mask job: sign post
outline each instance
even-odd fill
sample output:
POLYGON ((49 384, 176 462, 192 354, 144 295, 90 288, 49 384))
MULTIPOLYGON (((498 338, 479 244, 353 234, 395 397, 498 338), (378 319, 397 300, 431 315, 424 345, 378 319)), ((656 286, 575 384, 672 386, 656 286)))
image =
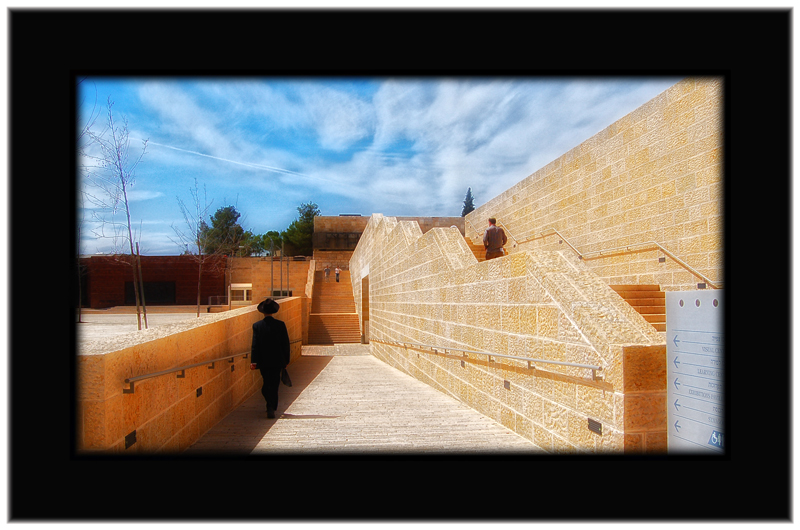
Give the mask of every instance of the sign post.
POLYGON ((724 369, 723 290, 707 291, 679 291, 666 293, 667 319, 666 333, 667 361, 668 453, 706 453, 725 454, 724 397, 724 369))

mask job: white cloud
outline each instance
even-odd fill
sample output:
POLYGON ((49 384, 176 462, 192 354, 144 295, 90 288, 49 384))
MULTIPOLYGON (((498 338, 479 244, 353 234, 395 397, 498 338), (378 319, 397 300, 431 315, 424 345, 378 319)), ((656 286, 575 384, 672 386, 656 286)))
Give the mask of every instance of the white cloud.
POLYGON ((195 142, 202 150, 218 156, 233 151, 233 146, 228 138, 218 129, 223 118, 198 104, 188 92, 171 83, 152 81, 141 83, 138 90, 141 101, 157 112, 160 119, 157 128, 164 131, 153 131, 152 135, 159 138, 163 135, 189 142, 195 142))
POLYGON ((348 93, 338 90, 325 87, 307 86, 300 89, 301 104, 308 114, 311 121, 310 126, 316 130, 320 144, 324 149, 339 150, 346 149, 356 142, 372 134, 374 126, 374 119, 371 107, 368 103, 348 93))
POLYGON ((151 200, 159 197, 163 197, 164 193, 158 191, 144 190, 139 190, 133 189, 127 192, 128 201, 130 202, 151 200))
MULTIPOLYGON (((207 186, 215 208, 236 198, 252 226, 283 230, 296 215, 296 205, 310 201, 343 211, 350 209, 342 204, 357 204, 365 215, 376 212, 398 215, 459 215, 466 189, 471 186, 477 205, 486 202, 653 97, 654 86, 631 90, 621 79, 603 87, 550 79, 532 84, 523 79, 450 79, 442 80, 386 79, 378 84, 370 102, 367 91, 346 81, 323 84, 302 80, 217 80, 183 83, 163 81, 135 84, 142 102, 128 103, 138 120, 132 124, 132 137, 151 139, 130 199, 137 204, 137 214, 148 221, 160 218, 159 208, 173 218, 178 208, 163 197, 184 196, 194 177, 207 186)), ((164 233, 144 222, 142 243, 176 253, 175 244, 164 242, 164 233)))

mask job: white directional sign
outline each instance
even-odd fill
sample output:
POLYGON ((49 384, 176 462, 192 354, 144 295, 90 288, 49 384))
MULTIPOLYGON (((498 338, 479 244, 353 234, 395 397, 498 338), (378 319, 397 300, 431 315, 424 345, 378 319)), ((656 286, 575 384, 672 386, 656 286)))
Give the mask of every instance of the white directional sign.
POLYGON ((724 424, 724 369, 723 290, 705 291, 682 291, 666 293, 667 318, 666 335, 667 348, 668 440, 668 452, 673 453, 725 453, 724 424))

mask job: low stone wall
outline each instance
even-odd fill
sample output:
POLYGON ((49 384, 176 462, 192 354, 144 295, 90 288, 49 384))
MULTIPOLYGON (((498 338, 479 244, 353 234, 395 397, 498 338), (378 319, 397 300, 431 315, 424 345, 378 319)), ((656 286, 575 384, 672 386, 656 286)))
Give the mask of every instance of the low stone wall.
POLYGON ((598 277, 577 259, 558 252, 524 251, 478 264, 457 228, 434 228, 423 235, 418 224, 376 214, 366 229, 351 262, 351 277, 358 314, 368 302, 371 353, 381 360, 454 397, 553 453, 666 452, 666 346, 662 336, 598 277), (456 352, 443 352, 446 347, 527 358, 601 366, 596 380, 588 368, 523 361, 456 352), (399 346, 397 341, 438 346, 439 353, 399 346), (368 277, 369 294, 361 293, 362 278, 368 277))
MULTIPOLYGON (((207 431, 261 387, 260 371, 250 371, 249 353, 252 337, 252 324, 263 317, 253 305, 204 318, 199 322, 190 321, 140 331, 92 343, 83 348, 77 357, 77 404, 76 446, 79 453, 170 453, 183 451, 207 431), (126 378, 170 369, 245 352, 249 358, 236 357, 234 362, 216 362, 213 369, 203 366, 186 370, 184 379, 174 373, 135 382, 134 393, 123 394, 126 378)), ((292 343, 292 361, 301 354, 303 298, 295 297, 279 300, 280 310, 274 317, 286 323, 292 343)))
POLYGON ((302 318, 302 344, 308 344, 308 326, 312 305, 315 280, 315 262, 313 259, 309 265, 307 273, 307 279, 304 292, 302 318))

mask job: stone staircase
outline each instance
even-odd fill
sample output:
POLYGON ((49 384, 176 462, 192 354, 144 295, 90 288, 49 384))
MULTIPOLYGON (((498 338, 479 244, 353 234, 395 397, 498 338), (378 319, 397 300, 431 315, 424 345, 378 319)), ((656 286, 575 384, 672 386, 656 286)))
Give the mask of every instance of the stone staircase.
POLYGON ((476 244, 469 238, 465 237, 466 242, 468 246, 472 252, 479 262, 485 261, 485 254, 486 252, 484 248, 482 243, 480 244, 476 244))
POLYGON ((329 279, 325 280, 323 271, 315 271, 315 280, 311 311, 309 319, 308 344, 361 343, 361 335, 358 317, 355 306, 349 271, 341 271, 339 283, 335 281, 335 272, 331 270, 329 279))
POLYGON ((627 302, 659 332, 666 332, 666 315, 665 292, 661 291, 660 286, 656 285, 610 285, 611 289, 616 292, 627 302))

